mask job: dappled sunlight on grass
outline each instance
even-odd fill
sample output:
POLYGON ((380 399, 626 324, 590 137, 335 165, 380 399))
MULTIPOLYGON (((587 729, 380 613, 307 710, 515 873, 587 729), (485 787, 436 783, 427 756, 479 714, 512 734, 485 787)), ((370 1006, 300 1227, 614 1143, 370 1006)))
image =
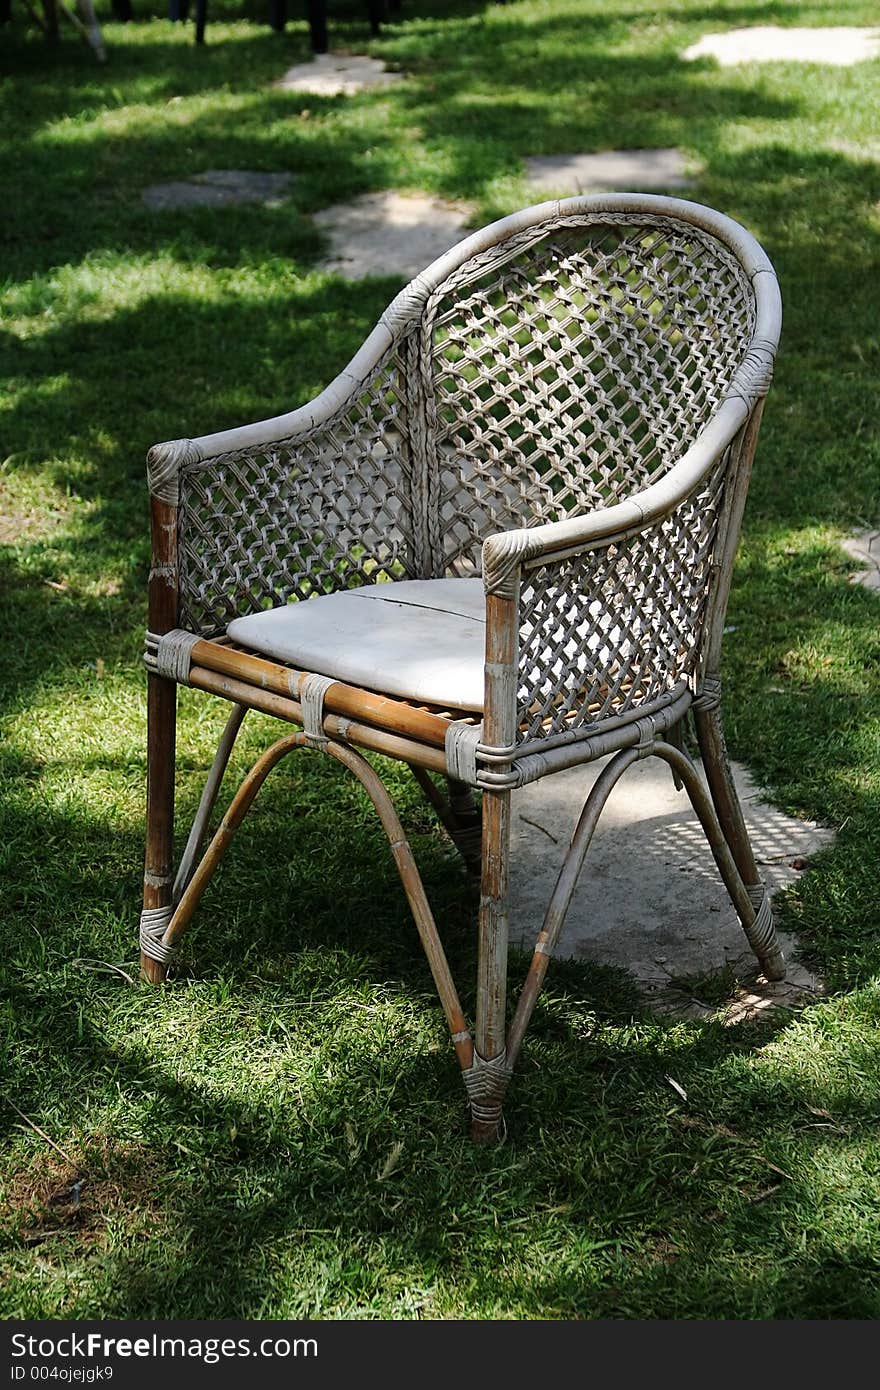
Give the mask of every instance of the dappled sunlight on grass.
POLYGON ((231 296, 239 302, 290 311, 290 297, 296 294, 298 278, 289 266, 278 266, 279 275, 270 278, 265 267, 242 265, 219 271, 206 264, 188 263, 168 254, 139 256, 107 250, 90 254, 78 265, 68 265, 48 274, 12 286, 5 295, 8 311, 3 328, 22 339, 32 338, 52 331, 58 327, 107 320, 123 310, 135 310, 151 299, 166 299, 171 293, 177 301, 191 300, 199 306, 228 304, 231 296))
MULTIPOLYGON (((13 74, 0 91, 9 202, 0 232, 0 352, 4 381, 0 459, 0 924, 0 1030, 8 1096, 66 1150, 68 1164, 0 1103, 0 1311, 30 1317, 877 1317, 880 1313, 880 1068, 878 1059, 880 727, 876 598, 853 584, 839 537, 879 521, 880 453, 876 415, 880 167, 876 159, 877 62, 846 69, 685 64, 679 55, 708 30, 752 24, 874 24, 874 5, 698 0, 409 1, 373 43, 355 0, 333 11, 333 46, 368 50, 407 73, 404 82, 347 99, 278 91, 271 84, 309 51, 303 18, 280 39, 229 0, 214 2, 205 49, 194 48, 191 28, 157 19, 104 26, 112 60, 102 70, 70 35, 51 53, 16 14, 7 38, 13 74), (146 450, 159 439, 191 436, 290 410, 318 393, 351 358, 402 279, 351 283, 315 270, 324 246, 309 213, 387 187, 469 200, 476 224, 524 203, 527 156, 674 145, 698 173, 691 196, 732 214, 758 234, 780 272, 786 328, 758 452, 728 620, 725 676, 730 746, 786 809, 840 828, 837 840, 785 896, 781 923, 838 993, 803 1010, 730 1027, 647 1016, 628 976, 583 961, 554 964, 509 1098, 507 1139, 498 1149, 474 1150, 465 1136, 463 1094, 419 943, 383 835, 359 788, 314 751, 297 753, 273 773, 196 915, 168 989, 134 984, 145 778, 146 450), (212 168, 293 174, 280 204, 153 212, 140 199, 145 187, 212 168), (78 1173, 84 1180, 80 1215, 63 1202, 78 1173)), ((382 764, 417 853, 466 1009, 473 1005, 476 896, 403 767, 382 764)), ((187 691, 180 696, 178 805, 184 834, 227 711, 187 691)), ((249 714, 229 770, 232 787, 278 728, 249 714)))

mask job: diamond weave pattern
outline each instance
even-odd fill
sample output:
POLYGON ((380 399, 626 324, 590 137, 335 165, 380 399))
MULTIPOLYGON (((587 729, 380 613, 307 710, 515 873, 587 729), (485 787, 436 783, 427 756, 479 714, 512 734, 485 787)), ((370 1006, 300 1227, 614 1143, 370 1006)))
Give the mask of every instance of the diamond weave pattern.
POLYGON ((632 215, 583 227, 567 222, 511 257, 510 244, 483 258, 485 265, 462 269, 458 282, 441 291, 425 331, 431 334, 433 366, 428 409, 436 450, 438 537, 445 571, 467 575, 479 567, 480 539, 491 531, 560 519, 619 500, 654 480, 675 463, 720 402, 753 332, 753 299, 742 268, 715 239, 692 228, 632 215))
POLYGON ((623 541, 570 558, 543 563, 525 575, 521 592, 521 646, 518 709, 519 738, 523 742, 565 734, 609 718, 633 715, 693 675, 706 606, 712 555, 725 468, 724 459, 704 485, 661 522, 623 541))
POLYGON ((272 447, 213 459, 184 472, 181 487, 180 535, 182 626, 207 635, 222 630, 232 618, 310 596, 388 578, 412 577, 414 553, 407 412, 400 356, 394 351, 331 422, 306 435, 272 447))

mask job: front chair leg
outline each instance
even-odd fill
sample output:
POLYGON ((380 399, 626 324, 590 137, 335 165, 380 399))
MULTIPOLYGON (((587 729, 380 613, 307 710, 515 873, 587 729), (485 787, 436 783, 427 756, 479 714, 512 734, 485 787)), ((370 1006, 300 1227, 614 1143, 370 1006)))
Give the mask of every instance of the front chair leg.
POLYGON ((485 791, 483 797, 482 872, 479 929, 475 1045, 473 1064, 463 1074, 470 1104, 473 1139, 487 1143, 496 1137, 501 1127, 503 1101, 511 1075, 506 1052, 506 1002, 508 927, 507 901, 509 876, 510 791, 485 791))
POLYGON ((147 830, 142 912, 140 928, 140 964, 142 977, 153 984, 164 982, 169 953, 161 941, 172 914, 174 797, 176 722, 176 682, 151 673, 148 678, 148 762, 147 785, 147 830))

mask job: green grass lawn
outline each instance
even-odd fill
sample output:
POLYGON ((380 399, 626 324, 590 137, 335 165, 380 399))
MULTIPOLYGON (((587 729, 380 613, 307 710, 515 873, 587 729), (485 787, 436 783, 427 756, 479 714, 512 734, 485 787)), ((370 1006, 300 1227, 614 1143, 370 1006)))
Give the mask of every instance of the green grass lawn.
MULTIPOLYGON (((853 585, 839 536, 880 519, 877 383, 880 366, 880 62, 852 68, 683 64, 677 55, 704 32, 749 24, 876 24, 876 4, 597 0, 413 0, 372 44, 360 6, 332 11, 333 44, 379 53, 408 74, 396 87, 347 99, 283 94, 269 84, 308 51, 303 22, 280 37, 214 0, 206 48, 162 19, 104 27, 111 58, 104 69, 68 32, 54 53, 16 17, 1 54, 0 455, 2 1073, 0 1207, 0 1313, 28 1317, 755 1318, 880 1316, 880 727, 878 598, 853 585), (373 814, 343 770, 308 752, 278 771, 204 901, 168 989, 134 985, 106 962, 134 976, 143 838, 145 683, 141 660, 148 550, 144 452, 157 440, 204 432, 295 407, 325 385, 358 346, 400 281, 347 284, 314 270, 322 245, 306 214, 367 190, 418 188, 474 202, 477 223, 523 204, 525 155, 678 144, 701 172, 692 196, 732 214, 757 234, 779 269, 786 314, 782 353, 767 409, 732 601, 727 659, 730 744, 785 809, 839 827, 838 837, 783 902, 783 923, 829 982, 829 998, 799 1013, 738 1027, 653 1020, 624 975, 579 963, 554 966, 509 1099, 507 1142, 481 1151, 466 1139, 462 1086, 405 902, 373 814), (139 202, 142 187, 213 167, 293 172, 292 195, 279 206, 153 214, 139 202), (6 1101, 55 1140, 55 1150, 6 1101)), ((388 765, 468 1005, 473 969, 475 899, 432 820, 404 775, 388 765)), ((180 811, 192 811, 225 712, 187 693, 182 697, 180 811)), ((255 716, 233 761, 240 774, 271 733, 255 716)))

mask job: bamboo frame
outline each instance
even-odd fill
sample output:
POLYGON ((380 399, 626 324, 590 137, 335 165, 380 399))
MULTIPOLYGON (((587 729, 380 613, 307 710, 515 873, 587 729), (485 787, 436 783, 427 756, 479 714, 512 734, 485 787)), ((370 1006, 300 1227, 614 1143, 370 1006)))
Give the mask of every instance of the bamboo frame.
MULTIPOLYGON (((449 720, 401 701, 358 688, 339 681, 332 684, 325 693, 325 706, 333 713, 413 737, 432 746, 443 748, 449 720)), ((207 640, 200 640, 193 648, 192 659, 195 664, 215 673, 226 675, 288 698, 297 699, 304 681, 309 673, 301 672, 259 656, 207 640)))
MULTIPOLYGON (((470 1067, 473 1059, 473 1044, 413 855, 390 797, 379 777, 362 756, 351 748, 327 739, 322 750, 341 763, 357 778, 372 801, 389 842, 447 1020, 456 1054, 463 1069, 470 1067)), ((309 745, 311 741, 306 733, 293 733, 279 740, 261 755, 241 784, 211 841, 191 875, 164 933, 163 944, 170 949, 177 943, 188 925, 205 890, 225 855, 236 833, 272 769, 290 752, 309 745)))

